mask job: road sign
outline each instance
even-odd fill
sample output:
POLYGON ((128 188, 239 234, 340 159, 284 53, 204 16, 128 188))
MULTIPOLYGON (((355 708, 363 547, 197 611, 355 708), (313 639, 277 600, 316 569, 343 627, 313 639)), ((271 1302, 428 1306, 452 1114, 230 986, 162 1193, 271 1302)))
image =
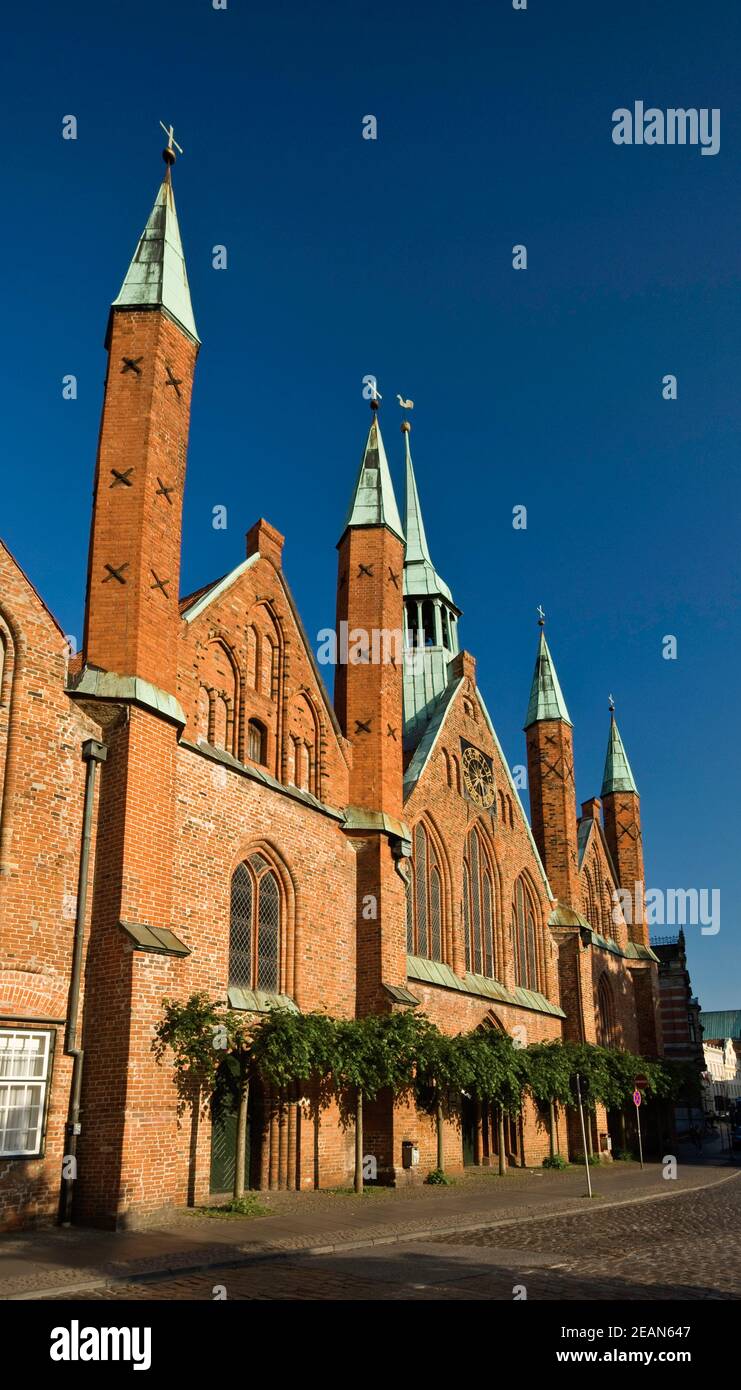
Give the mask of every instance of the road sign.
POLYGON ((642 1096, 640 1090, 636 1089, 633 1093, 633 1101, 636 1107, 640 1107, 642 1100, 642 1096))

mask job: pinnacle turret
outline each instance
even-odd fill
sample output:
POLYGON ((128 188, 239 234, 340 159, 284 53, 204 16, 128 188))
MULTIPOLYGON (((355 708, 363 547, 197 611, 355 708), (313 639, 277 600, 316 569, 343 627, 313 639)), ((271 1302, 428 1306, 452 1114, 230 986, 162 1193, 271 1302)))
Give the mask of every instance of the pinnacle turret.
POLYGON ((200 343, 195 324, 185 262, 174 198, 171 171, 174 155, 166 160, 167 168, 151 212, 117 297, 113 302, 113 309, 135 309, 162 308, 196 343, 200 343))

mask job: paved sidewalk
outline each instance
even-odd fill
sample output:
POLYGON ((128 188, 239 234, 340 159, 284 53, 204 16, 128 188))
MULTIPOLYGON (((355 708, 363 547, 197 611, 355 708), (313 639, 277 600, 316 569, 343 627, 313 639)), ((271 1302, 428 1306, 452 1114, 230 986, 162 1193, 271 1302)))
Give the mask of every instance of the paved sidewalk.
POLYGON ((0 1237, 0 1299, 37 1298, 54 1293, 71 1296, 111 1282, 167 1272, 181 1272, 284 1256, 292 1252, 319 1253, 442 1235, 496 1226, 508 1222, 576 1214, 619 1204, 674 1196, 741 1178, 741 1167, 731 1165, 727 1156, 706 1155, 701 1159, 680 1155, 677 1180, 666 1180, 661 1165, 616 1164, 591 1169, 595 1201, 587 1202, 583 1167, 556 1174, 542 1170, 514 1170, 503 1179, 491 1170, 471 1170, 451 1188, 375 1189, 363 1197, 337 1192, 276 1192, 257 1195, 268 1213, 254 1218, 213 1218, 191 1210, 177 1210, 142 1230, 122 1232, 52 1228, 0 1237))

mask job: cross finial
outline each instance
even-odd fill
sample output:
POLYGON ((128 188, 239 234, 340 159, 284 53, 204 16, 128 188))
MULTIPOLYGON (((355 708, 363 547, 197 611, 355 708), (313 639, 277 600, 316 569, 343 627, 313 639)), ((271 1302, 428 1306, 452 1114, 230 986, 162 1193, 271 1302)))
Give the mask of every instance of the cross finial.
POLYGON ((612 714, 615 710, 615 703, 613 695, 609 694, 608 698, 609 704, 609 709, 612 714))
POLYGON ((168 144, 163 153, 163 158, 166 164, 170 166, 174 164, 176 157, 175 151, 183 155, 183 149, 174 138, 174 128, 172 124, 166 127, 161 120, 160 125, 168 138, 168 144))
POLYGON ((538 625, 543 629, 545 622, 545 613, 542 605, 538 605, 536 610, 538 614, 538 625))

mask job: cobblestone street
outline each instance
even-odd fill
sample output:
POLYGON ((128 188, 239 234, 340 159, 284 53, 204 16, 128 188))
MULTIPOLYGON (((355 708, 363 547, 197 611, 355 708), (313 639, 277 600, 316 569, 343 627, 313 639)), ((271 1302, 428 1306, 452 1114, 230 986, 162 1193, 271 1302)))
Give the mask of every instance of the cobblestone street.
POLYGON ((516 1286, 531 1300, 737 1300, 741 1294, 741 1179, 732 1177, 706 1189, 600 1209, 599 1198, 586 1210, 567 1215, 513 1220, 489 1230, 474 1230, 393 1244, 370 1246, 322 1255, 295 1254, 247 1261, 238 1267, 227 1265, 196 1273, 117 1283, 77 1295, 84 1300, 208 1300, 223 1297, 233 1300, 513 1300, 516 1286))

